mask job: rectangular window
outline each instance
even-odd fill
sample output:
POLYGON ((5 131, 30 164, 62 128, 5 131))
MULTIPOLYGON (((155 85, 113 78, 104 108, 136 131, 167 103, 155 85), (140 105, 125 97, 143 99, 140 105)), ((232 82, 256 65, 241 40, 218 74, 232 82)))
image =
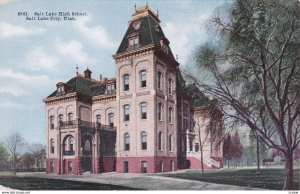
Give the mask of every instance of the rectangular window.
POLYGON ((189 138, 189 145, 190 151, 193 151, 193 139, 191 138, 189 138))
POLYGON ((147 107, 146 103, 141 103, 141 118, 143 119, 147 119, 147 107))
POLYGON ((129 151, 130 149, 130 138, 129 134, 125 134, 124 141, 124 149, 125 151, 129 151))
POLYGON ((137 35, 136 37, 130 38, 129 41, 129 48, 128 46, 129 50, 131 50, 139 48, 139 38, 137 35))
POLYGON ((129 121, 130 117, 130 110, 129 105, 124 105, 124 121, 129 121))
POLYGON ((172 79, 169 79, 168 82, 168 94, 171 95, 172 95, 172 92, 173 88, 172 90, 173 86, 173 82, 172 79))
POLYGON ((162 104, 160 103, 158 103, 158 120, 161 121, 162 121, 162 104))
POLYGON ((195 152, 199 152, 199 143, 196 143, 195 146, 195 152))
POLYGON ((158 72, 157 77, 157 85, 158 89, 162 89, 161 82, 162 84, 162 79, 161 81, 162 77, 162 73, 160 72, 158 72))
POLYGON ((128 91, 129 89, 129 75, 127 74, 123 76, 124 90, 124 91, 128 91))
POLYGON ((111 85, 107 85, 107 95, 111 95, 111 85))
POLYGON ((129 171, 129 165, 128 161, 124 161, 123 164, 124 169, 124 173, 128 173, 129 171))
POLYGON ((146 87, 146 86, 147 81, 146 83, 147 79, 146 71, 144 70, 140 72, 141 83, 141 87, 146 87))
POLYGON ((54 116, 50 116, 50 129, 54 129, 54 116))
POLYGON ((169 109, 169 113, 168 117, 169 115, 168 119, 170 124, 172 124, 173 120, 172 116, 173 118, 173 111, 171 107, 169 109))
POLYGON ((147 162, 146 161, 142 161, 141 164, 141 172, 143 173, 147 173, 147 162))
POLYGON ((114 114, 113 113, 109 113, 108 117, 109 121, 109 124, 112 128, 114 125, 114 114))
POLYGON ((142 146, 142 150, 147 150, 147 137, 146 133, 143 133, 141 137, 142 146))

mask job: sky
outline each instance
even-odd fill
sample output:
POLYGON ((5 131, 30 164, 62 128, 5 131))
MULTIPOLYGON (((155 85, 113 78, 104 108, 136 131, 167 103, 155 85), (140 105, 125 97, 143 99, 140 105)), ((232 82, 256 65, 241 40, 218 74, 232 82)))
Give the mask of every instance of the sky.
MULTIPOLYGON (((81 74, 87 67, 93 71, 92 77, 99 79, 100 74, 109 78, 115 77, 115 64, 112 57, 116 52, 127 29, 129 20, 134 12, 134 6, 140 7, 145 6, 147 1, 119 0, 111 1, 97 0, 0 0, 0 140, 14 132, 18 132, 29 142, 45 144, 45 105, 42 100, 56 89, 56 85, 59 81, 66 82, 76 74, 76 64, 81 74), (31 20, 27 20, 25 15, 20 13, 27 12, 27 17, 32 18, 35 12, 40 13, 75 12, 86 13, 86 16, 78 16, 73 20, 60 21, 52 20, 31 20)), ((184 67, 193 62, 192 54, 196 47, 204 43, 214 36, 207 31, 207 21, 215 12, 216 8, 232 1, 228 0, 197 0, 193 1, 183 0, 179 1, 171 0, 148 1, 148 5, 154 10, 158 10, 162 28, 170 42, 170 46, 174 55, 178 55, 180 64, 184 67)))

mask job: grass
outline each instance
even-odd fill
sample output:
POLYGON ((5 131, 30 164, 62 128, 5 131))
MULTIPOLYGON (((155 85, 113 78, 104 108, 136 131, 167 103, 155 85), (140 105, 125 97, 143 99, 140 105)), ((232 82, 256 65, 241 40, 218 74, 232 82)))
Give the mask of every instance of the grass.
MULTIPOLYGON (((256 169, 230 169, 216 170, 204 171, 203 175, 200 171, 193 171, 191 170, 184 173, 172 174, 162 174, 162 176, 185 179, 196 180, 206 182, 216 183, 229 185, 244 186, 258 188, 276 190, 281 190, 283 186, 284 180, 284 169, 272 169, 261 169, 261 174, 256 174, 256 169)), ((293 190, 299 190, 299 169, 294 169, 294 185, 293 190)))
POLYGON ((4 177, 0 177, 0 185, 14 189, 23 190, 138 190, 133 188, 128 187, 111 185, 107 184, 93 183, 74 181, 63 180, 49 179, 43 178, 21 177, 17 177, 8 176, 4 177))

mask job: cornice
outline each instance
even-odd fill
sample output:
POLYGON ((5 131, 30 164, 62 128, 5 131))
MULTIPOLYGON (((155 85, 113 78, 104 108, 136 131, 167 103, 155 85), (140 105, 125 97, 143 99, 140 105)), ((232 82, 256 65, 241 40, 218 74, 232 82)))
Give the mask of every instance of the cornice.
POLYGON ((101 96, 96 96, 92 97, 92 100, 93 104, 100 103, 108 101, 116 101, 116 95, 99 95, 101 96))
POLYGON ((113 55, 113 57, 116 61, 117 62, 125 60, 128 60, 130 58, 139 56, 154 52, 155 46, 154 44, 149 44, 151 45, 144 46, 138 49, 133 50, 124 52, 119 54, 113 55))
POLYGON ((77 100, 77 92, 72 92, 74 93, 65 94, 67 95, 57 96, 49 97, 44 99, 43 102, 48 105, 50 104, 54 104, 63 102, 68 101, 77 100))

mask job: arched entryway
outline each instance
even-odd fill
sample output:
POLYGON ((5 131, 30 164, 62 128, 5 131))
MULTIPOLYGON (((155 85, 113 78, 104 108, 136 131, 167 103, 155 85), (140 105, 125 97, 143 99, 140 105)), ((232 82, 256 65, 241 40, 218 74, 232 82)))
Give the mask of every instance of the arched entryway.
POLYGON ((93 166, 92 159, 92 152, 93 154, 92 146, 93 138, 91 134, 87 133, 82 135, 81 142, 82 163, 82 172, 90 172, 92 173, 93 166))

